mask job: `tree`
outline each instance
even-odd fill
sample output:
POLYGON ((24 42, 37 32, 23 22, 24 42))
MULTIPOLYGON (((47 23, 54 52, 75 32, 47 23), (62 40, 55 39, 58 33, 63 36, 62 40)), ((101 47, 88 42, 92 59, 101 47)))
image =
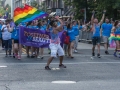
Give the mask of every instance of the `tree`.
POLYGON ((92 9, 93 10, 97 11, 96 12, 96 17, 98 17, 100 19, 101 18, 103 9, 106 9, 107 11, 106 15, 108 18, 112 18, 119 19, 120 17, 120 15, 118 14, 120 11, 120 0, 74 0, 71 2, 68 0, 64 0, 66 5, 72 6, 71 5, 74 7, 73 10, 75 13, 76 11, 75 18, 83 18, 83 13, 85 12, 81 10, 84 8, 86 8, 87 14, 87 20, 90 20, 91 16, 92 9))
POLYGON ((0 16, 3 16, 5 13, 5 9, 4 11, 3 7, 0 7, 0 16))
POLYGON ((65 4, 69 6, 73 6, 73 9, 72 9, 75 13, 75 18, 80 18, 78 19, 83 18, 84 18, 84 11, 85 13, 84 9, 86 9, 87 13, 87 20, 90 16, 90 14, 89 14, 91 10, 90 10, 92 6, 93 9, 95 4, 93 4, 94 2, 94 0, 89 1, 87 0, 74 0, 71 2, 68 0, 64 0, 65 4), (88 9, 89 9, 89 10, 88 11, 88 9))
POLYGON ((43 2, 41 5, 36 1, 32 1, 34 2, 31 2, 31 6, 32 6, 40 10, 43 10, 43 6, 45 6, 43 2))

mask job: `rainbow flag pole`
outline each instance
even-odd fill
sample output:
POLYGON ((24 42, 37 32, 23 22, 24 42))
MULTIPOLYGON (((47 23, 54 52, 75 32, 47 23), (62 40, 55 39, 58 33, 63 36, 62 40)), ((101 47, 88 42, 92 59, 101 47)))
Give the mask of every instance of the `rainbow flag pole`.
POLYGON ((39 18, 43 18, 44 16, 48 16, 48 14, 35 8, 25 4, 24 8, 21 8, 19 7, 14 10, 14 22, 18 24, 23 22, 23 23, 31 21, 39 18))

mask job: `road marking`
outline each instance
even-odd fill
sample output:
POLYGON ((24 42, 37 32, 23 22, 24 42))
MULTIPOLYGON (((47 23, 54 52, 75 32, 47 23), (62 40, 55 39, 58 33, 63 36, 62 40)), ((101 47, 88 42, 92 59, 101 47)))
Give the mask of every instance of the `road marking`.
MULTIPOLYGON (((91 57, 93 55, 85 55, 75 54, 72 56, 76 56, 85 57, 91 57)), ((113 55, 101 55, 101 57, 107 57, 105 56, 110 57, 112 56, 113 58, 113 55)), ((23 56, 27 56, 24 52, 22 55, 23 56)), ((0 53, 0 55, 3 55, 4 54, 5 56, 5 53, 0 53)), ((43 55, 46 56, 51 56, 49 54, 45 54, 47 55, 43 55)), ((0 56, 0 57, 1 57, 2 56, 0 56)), ((65 55, 65 57, 66 57, 66 56, 65 55)), ((96 55, 96 57, 97 57, 97 56, 96 55)))
POLYGON ((60 68, 50 68, 53 70, 60 70, 60 68))
MULTIPOLYGON (((75 64, 75 65, 79 65, 79 64, 120 64, 120 62, 78 62, 78 63, 64 63, 65 65, 74 65, 75 64)), ((46 65, 46 63, 10 63, 6 65, 46 65)), ((58 65, 59 63, 51 63, 51 65, 58 65)), ((4 63, 2 63, 3 65, 4 63)), ((6 64, 6 63, 5 63, 6 64)))
POLYGON ((53 81, 50 83, 57 84, 75 84, 77 82, 75 81, 53 81))
POLYGON ((8 66, 0 66, 0 68, 4 68, 8 66))

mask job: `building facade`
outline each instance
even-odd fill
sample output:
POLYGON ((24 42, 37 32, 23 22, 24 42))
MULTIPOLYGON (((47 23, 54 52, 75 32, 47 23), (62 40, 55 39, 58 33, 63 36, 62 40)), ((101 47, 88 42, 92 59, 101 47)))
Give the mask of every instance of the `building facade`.
MULTIPOLYGON (((51 12, 57 12, 58 9, 61 9, 61 14, 59 15, 67 15, 65 16, 70 15, 73 13, 71 12, 72 6, 69 6, 64 3, 64 0, 44 0, 45 5, 48 10, 52 9, 51 10, 51 12)), ((72 0, 68 0, 71 2, 72 2, 72 0)))
POLYGON ((6 0, 0 0, 0 7, 1 5, 4 9, 5 5, 6 0))
MULTIPOLYGON (((57 12, 57 14, 61 16, 62 15, 66 15, 66 16, 71 14, 71 8, 73 7, 65 5, 64 0, 12 0, 11 5, 12 6, 11 9, 12 9, 11 12, 11 18, 13 15, 14 10, 16 7, 20 7, 24 5, 22 4, 26 4, 25 3, 29 5, 31 5, 31 2, 36 1, 39 3, 40 6, 43 2, 45 9, 46 7, 46 11, 49 13, 53 12, 57 12)), ((70 2, 73 0, 69 0, 70 2)))
POLYGON ((22 5, 25 4, 31 5, 31 2, 36 1, 39 3, 39 2, 43 0, 11 0, 11 19, 13 17, 13 13, 15 8, 20 7, 24 6, 22 5))

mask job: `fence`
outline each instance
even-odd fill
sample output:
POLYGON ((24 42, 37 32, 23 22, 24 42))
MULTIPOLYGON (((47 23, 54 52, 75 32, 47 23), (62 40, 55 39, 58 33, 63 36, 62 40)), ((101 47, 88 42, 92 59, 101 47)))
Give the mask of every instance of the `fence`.
MULTIPOLYGON (((80 30, 80 35, 79 40, 82 41, 92 43, 92 38, 93 32, 89 31, 84 31, 80 30)), ((101 39, 101 43, 103 43, 102 37, 101 39)))

